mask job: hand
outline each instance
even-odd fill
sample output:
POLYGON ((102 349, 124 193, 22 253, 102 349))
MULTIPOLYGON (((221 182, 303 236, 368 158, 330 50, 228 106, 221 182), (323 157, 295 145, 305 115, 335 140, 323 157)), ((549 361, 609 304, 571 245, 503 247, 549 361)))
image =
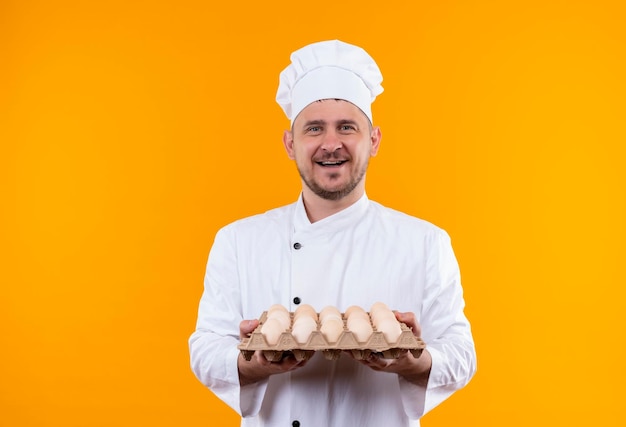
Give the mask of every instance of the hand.
MULTIPOLYGON (((432 359, 430 353, 425 349, 422 353, 419 358, 415 358, 409 350, 403 351, 397 359, 384 359, 381 354, 373 353, 367 358, 359 361, 374 370, 386 372, 395 373, 414 383, 426 387, 432 363, 432 359)), ((396 311, 395 314, 398 321, 407 325, 416 337, 421 338, 421 327, 415 317, 414 313, 410 312, 401 313, 396 311)))
POLYGON ((241 321, 239 326, 240 332, 240 339, 249 338, 252 332, 257 328, 259 324, 259 320, 258 319, 255 319, 251 320, 245 320, 241 321))
POLYGON ((409 327, 417 338, 421 338, 421 327, 417 321, 414 313, 410 312, 402 312, 394 311, 396 318, 399 322, 403 323, 409 327))
MULTIPOLYGON (((246 361, 240 353, 238 360, 238 365, 240 385, 242 386, 254 383, 265 379, 272 375, 287 372, 306 365, 306 360, 298 361, 290 353, 277 362, 270 362, 264 356, 262 351, 256 350, 250 361, 246 361)), ((259 321, 256 319, 252 320, 243 320, 240 324, 240 339, 248 337, 259 326, 259 321)))

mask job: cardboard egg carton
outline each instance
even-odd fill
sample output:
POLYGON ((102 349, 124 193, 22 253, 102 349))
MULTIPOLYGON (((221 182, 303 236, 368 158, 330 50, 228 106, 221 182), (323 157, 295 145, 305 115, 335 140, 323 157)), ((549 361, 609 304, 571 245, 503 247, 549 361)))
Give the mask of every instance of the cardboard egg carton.
MULTIPOLYGON (((349 351, 356 360, 367 359, 372 353, 377 354, 387 359, 396 359, 405 351, 410 351, 414 357, 419 358, 426 344, 414 335, 411 329, 405 323, 400 323, 401 333, 397 341, 392 343, 388 342, 382 333, 372 326, 374 330, 366 342, 358 342, 354 334, 347 329, 345 316, 342 312, 342 317, 344 324, 344 329, 336 342, 328 342, 320 330, 319 321, 317 330, 312 332, 305 344, 298 344, 289 329, 283 332, 275 345, 269 345, 260 329, 267 318, 267 312, 263 312, 259 320, 260 324, 251 334, 249 338, 244 338, 238 346, 245 360, 250 360, 255 351, 261 350, 268 361, 280 361, 284 355, 291 353, 297 360, 308 360, 317 351, 322 351, 327 360, 337 360, 343 351, 349 351)), ((293 321, 293 313, 290 314, 293 321)))

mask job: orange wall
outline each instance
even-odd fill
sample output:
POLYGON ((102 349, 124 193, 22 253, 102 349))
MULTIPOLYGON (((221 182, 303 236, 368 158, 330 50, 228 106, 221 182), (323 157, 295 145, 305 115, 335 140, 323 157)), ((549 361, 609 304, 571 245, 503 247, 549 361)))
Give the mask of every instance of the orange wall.
POLYGON ((424 426, 619 426, 626 415, 621 397, 624 380, 624 259, 626 235, 625 109, 626 89, 626 15, 621 1, 365 1, 263 2, 147 1, 3 1, 0 5, 0 344, 0 425, 32 427, 238 425, 237 417, 198 383, 188 368, 187 337, 193 331, 206 258, 216 229, 232 220, 296 200, 300 182, 279 141, 288 123, 273 100, 278 77, 292 50, 312 41, 335 38, 365 46, 383 70, 385 91, 374 104, 374 117, 384 132, 381 150, 368 175, 368 194, 374 199, 436 223, 450 232, 462 268, 468 315, 473 323, 480 370, 471 384, 425 418, 424 426))

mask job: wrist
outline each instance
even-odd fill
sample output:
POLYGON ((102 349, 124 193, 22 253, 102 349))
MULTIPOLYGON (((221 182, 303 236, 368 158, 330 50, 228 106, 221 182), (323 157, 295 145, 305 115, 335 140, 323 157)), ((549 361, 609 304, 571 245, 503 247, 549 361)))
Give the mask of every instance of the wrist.
POLYGON ((424 350, 419 358, 414 358, 410 353, 409 356, 413 361, 404 370, 397 373, 408 381, 412 383, 423 387, 427 386, 432 366, 432 358, 430 353, 426 350, 424 350))
POLYGON ((255 369, 255 356, 249 361, 245 360, 241 354, 240 354, 238 358, 237 363, 239 379, 240 386, 244 386, 252 384, 260 381, 268 377, 264 374, 259 374, 258 369, 255 369))

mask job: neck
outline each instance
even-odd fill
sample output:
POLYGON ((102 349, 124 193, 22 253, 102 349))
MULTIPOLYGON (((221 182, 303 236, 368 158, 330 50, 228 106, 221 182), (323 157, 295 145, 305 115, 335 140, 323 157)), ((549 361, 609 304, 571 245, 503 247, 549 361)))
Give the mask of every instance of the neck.
POLYGON ((345 209, 357 202, 364 195, 364 188, 360 187, 355 188, 351 193, 338 200, 328 200, 320 197, 307 188, 309 187, 303 186, 303 200, 308 219, 312 223, 321 220, 345 209))

